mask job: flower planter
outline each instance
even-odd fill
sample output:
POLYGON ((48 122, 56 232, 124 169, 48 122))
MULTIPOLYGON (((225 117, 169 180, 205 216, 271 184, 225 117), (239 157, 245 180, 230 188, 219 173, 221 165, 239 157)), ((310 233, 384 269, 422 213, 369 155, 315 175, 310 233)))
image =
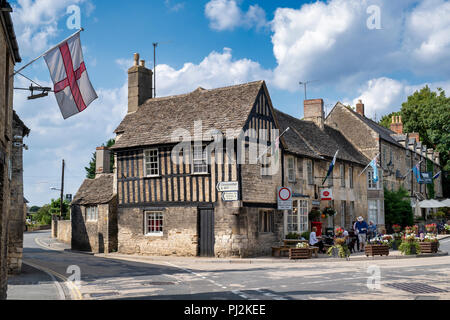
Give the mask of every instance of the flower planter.
POLYGON ((312 258, 312 250, 311 250, 308 248, 291 248, 289 251, 289 258, 292 259, 308 259, 312 258))
POLYGON ((365 249, 365 253, 367 257, 370 256, 375 256, 377 255, 384 256, 382 255, 387 256, 389 255, 389 245, 366 245, 365 249))
POLYGON ((438 251, 438 242, 420 242, 419 244, 421 249, 421 253, 437 253, 438 251))

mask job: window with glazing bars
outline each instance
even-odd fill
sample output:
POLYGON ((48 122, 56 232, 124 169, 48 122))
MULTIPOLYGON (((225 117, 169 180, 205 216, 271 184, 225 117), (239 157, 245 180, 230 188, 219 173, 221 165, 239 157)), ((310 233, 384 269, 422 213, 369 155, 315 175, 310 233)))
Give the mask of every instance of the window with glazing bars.
POLYGON ((159 154, 158 149, 152 149, 150 150, 146 150, 145 153, 145 173, 147 177, 150 177, 159 176, 159 154))

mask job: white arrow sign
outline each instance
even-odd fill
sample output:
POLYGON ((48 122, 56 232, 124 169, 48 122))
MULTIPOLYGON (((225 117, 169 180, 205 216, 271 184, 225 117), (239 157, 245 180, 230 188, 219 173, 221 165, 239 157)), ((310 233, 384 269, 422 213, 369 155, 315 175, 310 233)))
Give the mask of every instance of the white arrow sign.
POLYGON ((233 191, 235 192, 239 191, 239 182, 219 182, 217 186, 217 191, 222 192, 229 192, 233 191))
POLYGON ((222 200, 227 202, 228 201, 238 201, 239 199, 239 197, 238 192, 234 192, 234 191, 232 192, 224 192, 222 195, 222 200))

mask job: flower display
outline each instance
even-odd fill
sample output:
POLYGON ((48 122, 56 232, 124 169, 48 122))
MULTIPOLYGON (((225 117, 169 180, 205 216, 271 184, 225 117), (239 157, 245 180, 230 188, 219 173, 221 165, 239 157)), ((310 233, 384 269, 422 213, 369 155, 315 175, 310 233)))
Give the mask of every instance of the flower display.
POLYGON ((344 232, 344 229, 340 227, 336 227, 335 231, 335 235, 338 236, 342 236, 344 232))
POLYGON ((372 245, 389 245, 392 239, 392 236, 389 240, 389 238, 385 238, 385 236, 381 236, 383 237, 376 237, 369 240, 369 243, 372 245))
POLYGON ((331 207, 328 207, 324 209, 323 213, 329 216, 334 216, 336 214, 336 210, 331 207))
POLYGON ((341 245, 341 246, 345 244, 346 242, 345 238, 335 238, 334 242, 336 246, 337 245, 341 245))
POLYGON ((434 224, 430 224, 426 225, 426 228, 427 232, 431 233, 435 233, 437 228, 437 225, 433 223, 434 224))
POLYGON ((395 223, 392 227, 392 229, 393 229, 395 233, 399 233, 402 229, 402 227, 400 225, 396 224, 395 223))
POLYGON ((296 246, 296 248, 309 248, 309 244, 304 242, 300 242, 302 243, 298 243, 296 246))
POLYGON ((438 242, 438 239, 436 235, 432 233, 427 233, 424 237, 423 242, 438 242))

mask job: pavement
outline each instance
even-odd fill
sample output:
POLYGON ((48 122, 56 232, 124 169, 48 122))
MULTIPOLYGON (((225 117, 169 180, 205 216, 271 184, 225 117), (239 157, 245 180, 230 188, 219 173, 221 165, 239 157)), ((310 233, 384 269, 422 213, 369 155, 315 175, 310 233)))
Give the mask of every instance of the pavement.
MULTIPOLYGON (((391 251, 388 257, 366 257, 361 253, 352 255, 349 261, 322 255, 318 258, 303 260, 293 260, 268 257, 245 259, 225 259, 190 257, 163 257, 111 254, 106 255, 85 253, 70 250, 70 245, 51 239, 49 231, 27 232, 24 238, 24 257, 23 274, 9 277, 8 300, 73 300, 136 299, 169 300, 249 300, 356 299, 366 300, 381 299, 450 299, 450 279, 448 273, 450 266, 450 257, 444 252, 432 256, 428 255, 418 259, 414 256, 403 256, 397 251, 391 251), (374 265, 381 271, 383 285, 375 291, 366 287, 374 265), (81 277, 78 284, 68 280, 70 267, 80 267, 81 277), (416 285, 411 288, 423 293, 410 293, 400 286, 416 285), (420 285, 428 285, 427 292, 420 285)), ((440 237, 442 250, 450 251, 450 235, 440 237)))

